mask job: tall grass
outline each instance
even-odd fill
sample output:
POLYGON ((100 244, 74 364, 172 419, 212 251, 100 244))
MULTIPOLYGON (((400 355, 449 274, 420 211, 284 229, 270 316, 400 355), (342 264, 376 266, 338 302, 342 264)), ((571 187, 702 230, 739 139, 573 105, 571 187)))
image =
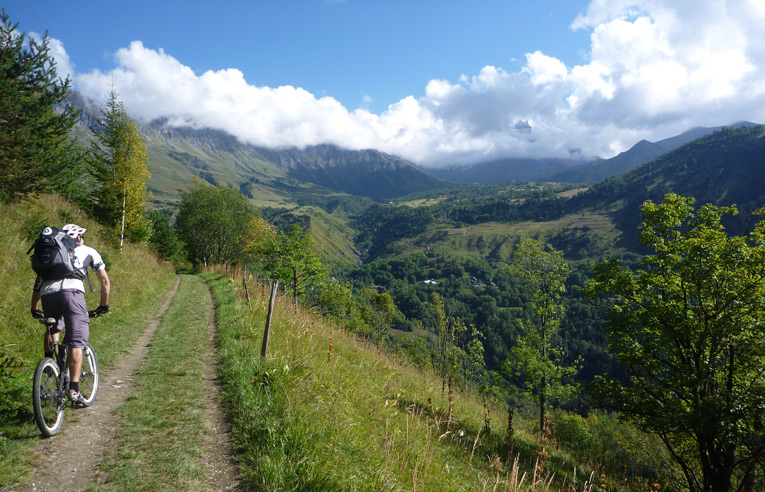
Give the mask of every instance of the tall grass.
MULTIPOLYGON (((17 483, 29 473, 29 463, 33 454, 32 447, 39 435, 32 413, 31 400, 32 377, 36 363, 42 356, 42 326, 31 318, 29 311, 34 276, 26 253, 35 237, 47 225, 61 226, 66 223, 74 222, 86 228, 86 244, 93 246, 103 255, 112 284, 110 303, 112 313, 92 322, 90 339, 97 350, 100 367, 107 368, 126 351, 145 328, 149 319, 156 311, 173 283, 174 271, 169 264, 158 261, 146 247, 128 244, 122 250, 102 235, 104 229, 71 204, 56 196, 45 196, 13 205, 0 205, 0 338, 0 487, 17 483)), ((92 275, 94 293, 86 293, 86 301, 91 310, 99 304, 98 280, 92 275)))
POLYGON ((241 299, 241 276, 237 281, 207 274, 216 305, 222 382, 245 481, 252 490, 545 490, 549 489, 590 490, 590 471, 577 471, 571 457, 553 450, 541 476, 535 473, 537 440, 519 424, 509 448, 504 441, 507 409, 488 407, 488 416, 493 428, 485 428, 486 415, 482 400, 474 395, 454 394, 454 424, 447 426, 448 401, 437 378, 379 352, 337 326, 327 323, 308 312, 295 312, 287 299, 277 299, 267 358, 261 359, 259 355, 265 320, 266 288, 250 288, 252 312, 241 299))

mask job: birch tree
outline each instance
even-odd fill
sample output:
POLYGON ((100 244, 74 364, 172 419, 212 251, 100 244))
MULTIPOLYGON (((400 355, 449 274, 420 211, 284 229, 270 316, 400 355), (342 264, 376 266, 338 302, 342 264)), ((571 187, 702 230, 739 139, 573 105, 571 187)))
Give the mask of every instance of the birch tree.
POLYGON ((150 233, 150 224, 144 214, 145 207, 149 198, 146 187, 150 174, 148 167, 149 153, 134 121, 129 118, 123 104, 119 101, 117 92, 112 89, 106 103, 102 130, 95 133, 96 138, 91 147, 93 170, 96 186, 93 197, 96 212, 115 232, 119 236, 121 246, 126 237, 135 240, 147 240, 150 233))

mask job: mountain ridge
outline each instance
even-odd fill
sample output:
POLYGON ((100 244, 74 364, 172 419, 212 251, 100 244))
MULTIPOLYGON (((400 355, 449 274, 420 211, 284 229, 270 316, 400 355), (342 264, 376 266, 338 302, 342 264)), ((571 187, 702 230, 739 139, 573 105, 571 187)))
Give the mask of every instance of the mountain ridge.
POLYGON ((707 127, 695 127, 678 135, 655 142, 641 140, 629 149, 611 158, 585 164, 550 175, 544 179, 548 181, 574 183, 596 183, 610 177, 627 172, 681 146, 727 127, 733 128, 751 126, 759 126, 754 123, 744 121, 725 126, 707 127))
MULTIPOLYGON (((272 184, 285 179, 297 181, 296 185, 305 189, 312 189, 321 194, 335 193, 384 199, 450 185, 432 176, 412 163, 374 149, 348 150, 333 144, 324 144, 303 148, 269 149, 244 143, 225 131, 206 128, 176 127, 167 125, 168 120, 161 119, 146 123, 136 122, 140 133, 145 139, 150 156, 149 165, 152 175, 148 188, 161 202, 170 203, 179 200, 179 189, 187 188, 197 178, 215 185, 221 184, 241 189, 248 188, 253 197, 257 194, 264 202, 259 205, 285 206, 292 202, 291 197, 272 184)), ((95 129, 100 125, 99 104, 78 93, 73 93, 68 102, 82 110, 76 135, 88 139, 88 130, 95 129)))
MULTIPOLYGON (((726 127, 696 127, 676 136, 654 142, 641 140, 628 150, 612 158, 586 164, 572 159, 506 159, 480 163, 467 167, 441 169, 421 168, 415 164, 375 149, 348 150, 333 144, 323 144, 302 148, 296 147, 273 149, 243 143, 225 131, 206 128, 170 127, 167 120, 156 120, 147 124, 139 124, 139 130, 146 140, 150 156, 149 165, 152 175, 149 186, 157 201, 170 206, 179 199, 179 190, 187 187, 196 179, 240 189, 259 206, 295 207, 294 190, 326 197, 331 195, 365 197, 377 200, 389 199, 468 182, 489 183, 517 181, 540 181, 574 183, 595 183, 634 169, 690 142, 726 127)), ((100 118, 94 114, 99 105, 78 93, 73 93, 68 102, 82 109, 79 134, 100 124, 100 118)), ((745 127, 758 126, 749 122, 738 122, 730 127, 745 127)))

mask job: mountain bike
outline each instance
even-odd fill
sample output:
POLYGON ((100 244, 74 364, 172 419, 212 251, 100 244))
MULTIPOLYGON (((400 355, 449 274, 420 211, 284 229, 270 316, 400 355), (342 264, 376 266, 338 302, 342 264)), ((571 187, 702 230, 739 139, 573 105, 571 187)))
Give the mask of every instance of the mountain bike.
MULTIPOLYGON (((38 364, 35 370, 33 382, 33 406, 35 418, 38 426, 45 437, 51 437, 57 434, 61 427, 67 402, 70 379, 68 364, 69 346, 63 343, 52 342, 54 350, 54 357, 44 357, 38 364)), ((83 350, 83 364, 80 379, 80 390, 86 401, 77 405, 79 407, 88 407, 94 403, 98 389, 99 381, 98 365, 95 351, 92 344, 88 343, 83 350)), ((45 324, 50 340, 52 331, 56 324, 55 318, 39 319, 40 323, 45 324)), ((90 312, 91 317, 98 317, 96 313, 90 312)))

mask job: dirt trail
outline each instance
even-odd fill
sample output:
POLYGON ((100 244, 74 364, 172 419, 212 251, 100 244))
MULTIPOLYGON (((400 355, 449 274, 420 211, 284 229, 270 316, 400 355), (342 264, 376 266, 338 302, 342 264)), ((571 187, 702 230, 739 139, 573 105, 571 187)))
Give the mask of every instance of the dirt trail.
POLYGON ((216 369, 218 361, 216 356, 215 341, 216 325, 211 294, 208 289, 207 293, 208 313, 208 337, 206 349, 206 357, 205 373, 203 379, 205 410, 205 424, 208 430, 205 441, 208 452, 204 459, 208 467, 207 482, 211 490, 222 491, 234 491, 243 490, 232 450, 233 437, 231 435, 219 402, 219 392, 216 369))
MULTIPOLYGON (((132 391, 134 379, 132 375, 149 352, 149 346, 163 314, 171 304, 180 283, 180 277, 153 320, 125 357, 109 370, 101 372, 99 390, 96 402, 92 407, 78 410, 67 409, 67 415, 75 414, 77 418, 67 418, 59 434, 53 438, 41 440, 37 448, 39 459, 34 465, 35 470, 27 484, 10 490, 21 492, 34 491, 79 491, 98 483, 102 483, 107 479, 108 471, 99 470, 98 466, 112 446, 116 430, 120 424, 115 411, 126 402, 132 391)), ((211 359, 213 355, 214 319, 210 306, 210 339, 207 350, 209 373, 205 375, 203 383, 205 387, 206 422, 209 430, 206 442, 209 452, 205 460, 210 470, 208 483, 211 490, 238 490, 240 486, 230 444, 231 440, 218 402, 215 366, 211 359)))

